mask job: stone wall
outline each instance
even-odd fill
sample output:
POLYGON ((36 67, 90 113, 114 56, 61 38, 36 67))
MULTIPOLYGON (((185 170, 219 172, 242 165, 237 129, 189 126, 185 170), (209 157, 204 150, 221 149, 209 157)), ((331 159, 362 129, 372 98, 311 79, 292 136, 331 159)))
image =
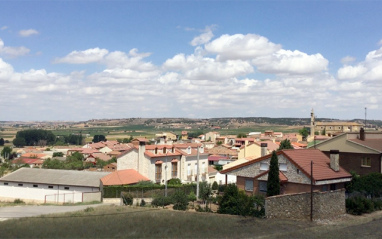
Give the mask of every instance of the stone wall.
MULTIPOLYGON (((265 214, 267 218, 297 219, 298 220, 310 220, 311 198, 310 192, 302 193, 285 195, 281 195, 265 198, 265 214)), ((340 216, 346 213, 345 200, 345 190, 341 190, 322 192, 313 192, 313 220, 332 219, 340 216)))

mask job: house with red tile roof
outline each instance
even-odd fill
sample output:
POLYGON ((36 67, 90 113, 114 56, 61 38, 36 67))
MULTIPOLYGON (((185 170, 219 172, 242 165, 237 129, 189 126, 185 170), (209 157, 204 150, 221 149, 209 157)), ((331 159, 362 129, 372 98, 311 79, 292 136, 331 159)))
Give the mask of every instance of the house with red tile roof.
POLYGON ((136 184, 140 182, 141 181, 150 181, 148 178, 142 175, 135 170, 133 169, 126 169, 124 170, 119 170, 109 174, 101 178, 102 184, 104 186, 128 185, 136 184))
POLYGON ((117 170, 129 169, 133 169, 154 182, 163 184, 165 180, 169 180, 172 178, 178 178, 183 182, 192 182, 197 180, 197 175, 199 175, 199 180, 208 180, 208 174, 207 170, 208 164, 208 154, 204 152, 204 148, 201 144, 195 143, 164 145, 146 145, 146 141, 139 141, 139 145, 136 145, 117 157, 117 170), (197 160, 199 155, 199 174, 197 172, 198 167, 197 160))
POLYGON ((313 145, 309 148, 315 148, 323 151, 326 155, 330 155, 330 150, 339 150, 339 160, 340 166, 349 171, 353 171, 360 175, 364 175, 375 172, 382 173, 382 132, 365 132, 362 128, 360 132, 354 132, 344 133, 313 145))
MULTIPOLYGON (((311 181, 313 184, 313 189, 319 191, 325 191, 345 188, 345 183, 351 181, 351 175, 346 170, 339 166, 338 157, 338 151, 332 151, 330 158, 318 149, 303 149, 297 150, 291 149, 277 152, 279 167, 279 173, 281 185, 281 194, 287 194, 305 192, 311 191, 311 181), (311 167, 311 162, 313 162, 313 169, 311 167), (311 170, 314 170, 312 175, 311 170)), ((237 186, 241 189, 245 190, 247 194, 266 193, 267 189, 267 182, 270 162, 272 154, 269 154, 262 157, 250 160, 244 163, 222 170, 220 173, 228 175, 237 175, 237 186)))
POLYGON ((241 146, 238 154, 238 158, 253 157, 257 158, 261 156, 262 154, 262 145, 266 145, 266 150, 265 154, 268 154, 275 150, 276 150, 280 147, 279 146, 278 144, 273 142, 273 141, 268 140, 266 141, 253 141, 252 143, 245 145, 241 146))

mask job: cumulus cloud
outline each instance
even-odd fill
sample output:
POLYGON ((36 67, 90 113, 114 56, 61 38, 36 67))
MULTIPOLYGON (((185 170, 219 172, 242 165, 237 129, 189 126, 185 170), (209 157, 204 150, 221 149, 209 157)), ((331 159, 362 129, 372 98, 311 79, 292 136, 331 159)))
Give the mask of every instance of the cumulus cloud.
POLYGON ((36 30, 34 29, 27 29, 25 30, 21 30, 19 31, 19 35, 23 37, 28 37, 32 35, 36 35, 40 33, 36 30))
POLYGON ((0 58, 0 85, 4 98, 10 99, 7 103, 13 106, 8 115, 26 116, 38 119, 86 120, 92 118, 163 117, 196 117, 263 116, 308 117, 312 106, 316 112, 329 112, 331 117, 352 117, 355 108, 365 106, 376 109, 382 103, 381 84, 371 84, 381 73, 381 49, 369 52, 364 61, 352 66, 346 65, 339 69, 336 76, 331 75, 327 69, 329 62, 322 54, 308 54, 299 50, 282 49, 281 45, 270 42, 267 38, 253 34, 236 34, 201 40, 197 43, 193 53, 184 52, 171 56, 161 64, 154 64, 149 60, 151 53, 141 52, 134 48, 127 52, 95 48, 79 51, 74 51, 63 57, 55 59, 55 63, 66 63, 75 64, 98 63, 97 71, 86 71, 86 66, 82 64, 83 71, 69 73, 51 72, 45 69, 32 69, 16 72, 11 65, 0 58), (21 108, 25 109, 22 115, 16 110, 21 108))
POLYGON ((78 64, 86 64, 90 63, 99 62, 103 60, 104 56, 108 54, 108 50, 104 49, 96 48, 91 48, 93 49, 89 49, 82 51, 73 51, 66 56, 62 58, 59 58, 55 59, 54 63, 59 63, 78 64))
POLYGON ((326 59, 319 53, 311 55, 301 52, 297 50, 293 51, 281 49, 271 55, 253 60, 254 64, 257 66, 259 71, 268 73, 279 74, 310 74, 320 72, 327 70, 328 60, 326 59))
POLYGON ((220 60, 237 59, 252 59, 260 57, 269 55, 281 49, 280 45, 272 43, 265 37, 253 34, 249 34, 245 35, 241 34, 236 34, 234 35, 223 35, 209 43, 205 45, 206 51, 213 54, 217 54, 217 58, 220 60))
POLYGON ((22 46, 20 47, 13 47, 5 46, 1 38, 0 41, 0 55, 4 55, 13 58, 20 56, 26 55, 31 51, 27 48, 22 46))
POLYGON ((353 66, 345 66, 339 69, 337 72, 338 79, 343 80, 355 80, 367 82, 374 82, 382 79, 382 46, 380 49, 376 50, 370 52, 366 55, 365 60, 353 66))

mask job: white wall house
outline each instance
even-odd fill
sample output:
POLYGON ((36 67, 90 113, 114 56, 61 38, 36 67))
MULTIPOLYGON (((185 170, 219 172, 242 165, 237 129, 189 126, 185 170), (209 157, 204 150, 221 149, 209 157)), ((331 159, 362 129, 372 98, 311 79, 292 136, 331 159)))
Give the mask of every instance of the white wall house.
POLYGON ((10 200, 19 199, 43 203, 43 202, 58 203, 73 203, 89 201, 102 201, 101 194, 102 187, 100 179, 111 172, 96 172, 67 170, 45 169, 22 168, 1 178, 0 179, 0 198, 3 200, 10 200))
POLYGON ((134 169, 144 176, 154 182, 164 184, 165 181, 174 178, 178 178, 183 182, 192 182, 197 180, 197 167, 198 150, 199 148, 199 181, 208 180, 208 158, 207 160, 208 154, 205 153, 202 144, 193 143, 187 144, 159 145, 146 145, 144 141, 140 141, 138 145, 124 153, 117 158, 117 170, 134 169))

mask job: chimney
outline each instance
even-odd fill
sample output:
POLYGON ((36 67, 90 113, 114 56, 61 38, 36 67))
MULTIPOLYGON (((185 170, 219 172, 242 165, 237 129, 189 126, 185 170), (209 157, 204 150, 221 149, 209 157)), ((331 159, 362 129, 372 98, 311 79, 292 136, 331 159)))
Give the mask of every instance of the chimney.
POLYGON ((334 171, 338 172, 339 170, 339 150, 330 150, 330 166, 334 171))
POLYGON ((365 132, 363 128, 361 128, 360 131, 360 140, 364 141, 365 139, 365 132))
POLYGON ((267 143, 261 143, 261 157, 262 157, 266 155, 267 155, 267 143))

